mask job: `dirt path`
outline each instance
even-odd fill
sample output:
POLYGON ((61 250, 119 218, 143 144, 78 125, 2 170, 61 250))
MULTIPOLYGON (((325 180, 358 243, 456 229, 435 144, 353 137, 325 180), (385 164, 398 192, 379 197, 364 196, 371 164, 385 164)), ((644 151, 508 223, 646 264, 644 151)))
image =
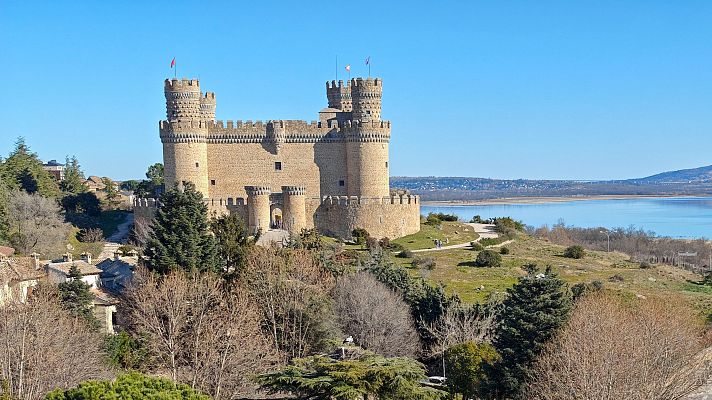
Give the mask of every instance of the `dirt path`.
MULTIPOLYGON (((467 223, 467 225, 472 226, 479 237, 473 241, 478 242, 482 239, 487 238, 495 238, 500 237, 498 233, 494 231, 494 224, 489 224, 467 223)), ((413 250, 414 253, 449 250, 454 249, 468 248, 472 247, 470 243, 462 243, 460 244, 443 246, 439 248, 434 248, 436 247, 425 249, 413 250)), ((500 247, 513 242, 513 240, 509 240, 499 244, 490 246, 488 247, 500 247)))
POLYGON ((108 258, 112 258, 114 254, 118 249, 121 246, 126 243, 134 217, 132 213, 127 213, 124 221, 117 226, 117 230, 111 236, 107 238, 101 253, 96 258, 98 262, 108 258))

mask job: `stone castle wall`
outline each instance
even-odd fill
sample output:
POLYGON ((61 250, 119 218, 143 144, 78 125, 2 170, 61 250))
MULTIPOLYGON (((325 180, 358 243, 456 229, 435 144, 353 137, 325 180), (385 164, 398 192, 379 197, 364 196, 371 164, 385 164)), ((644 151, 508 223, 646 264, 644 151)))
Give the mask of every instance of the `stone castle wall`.
MULTIPOLYGON (((252 229, 269 229, 270 222, 275 223, 277 207, 285 219, 277 221, 294 232, 306 226, 347 238, 355 227, 365 228, 376 237, 397 237, 419 231, 420 205, 416 196, 391 198, 389 186, 389 146, 391 127, 390 122, 381 120, 382 80, 354 78, 344 86, 342 81, 327 83, 328 106, 319 113, 319 121, 278 120, 268 121, 215 121, 216 97, 212 92, 203 93, 197 80, 166 80, 164 87, 167 119, 158 125, 163 145, 166 187, 192 181, 203 195, 212 214, 238 213, 252 229)), ((149 207, 141 202, 137 208, 149 207)))

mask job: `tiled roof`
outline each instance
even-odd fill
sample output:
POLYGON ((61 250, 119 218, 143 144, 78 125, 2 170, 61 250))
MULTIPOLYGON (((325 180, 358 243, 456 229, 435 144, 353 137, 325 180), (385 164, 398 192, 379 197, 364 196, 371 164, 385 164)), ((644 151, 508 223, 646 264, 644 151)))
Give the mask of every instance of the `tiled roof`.
POLYGON ((43 269, 35 269, 34 259, 30 257, 15 257, 0 261, 0 281, 5 283, 32 280, 40 278, 45 275, 43 269))
POLYGON ((97 268, 97 267, 82 260, 75 260, 73 261, 53 262, 48 264, 47 267, 53 269, 58 270, 68 275, 70 269, 72 265, 76 265, 82 275, 97 275, 101 273, 101 270, 97 268))
POLYGON ((0 246, 0 255, 6 257, 10 257, 13 253, 14 255, 15 250, 14 248, 5 246, 0 246))

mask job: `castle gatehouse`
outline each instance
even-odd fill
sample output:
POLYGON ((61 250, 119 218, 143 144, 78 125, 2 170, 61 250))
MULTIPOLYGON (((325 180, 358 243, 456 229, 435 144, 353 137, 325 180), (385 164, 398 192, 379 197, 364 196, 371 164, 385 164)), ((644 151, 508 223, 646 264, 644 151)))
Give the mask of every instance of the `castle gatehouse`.
MULTIPOLYGON (((417 232, 420 227, 420 210, 419 197, 403 192, 391 192, 389 185, 389 145, 392 123, 381 120, 382 79, 374 78, 355 78, 346 83, 333 81, 326 83, 328 106, 320 111, 318 121, 289 120, 251 121, 223 121, 215 119, 216 97, 214 92, 202 92, 198 80, 179 79, 166 80, 164 84, 167 118, 159 123, 160 138, 163 144, 164 171, 166 186, 192 182, 203 195, 211 213, 238 213, 248 225, 250 230, 284 229, 296 234, 304 228, 314 228, 327 235, 349 237, 354 228, 364 228, 374 237, 396 238, 417 232)), ((138 198, 135 203, 136 216, 150 215, 157 202, 138 198)))

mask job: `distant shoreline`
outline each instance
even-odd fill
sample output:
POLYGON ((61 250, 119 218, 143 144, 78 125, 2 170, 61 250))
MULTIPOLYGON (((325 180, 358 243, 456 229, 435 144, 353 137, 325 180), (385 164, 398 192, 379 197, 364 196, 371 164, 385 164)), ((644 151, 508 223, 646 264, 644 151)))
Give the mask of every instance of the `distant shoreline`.
POLYGON ((422 201, 421 204, 427 206, 470 206, 493 205, 526 204, 540 204, 579 201, 596 200, 620 200, 650 198, 681 198, 704 197, 712 197, 707 194, 693 195, 695 194, 686 194, 684 195, 597 195, 575 196, 558 196, 530 197, 517 197, 499 198, 476 200, 460 200, 442 201, 422 201))

